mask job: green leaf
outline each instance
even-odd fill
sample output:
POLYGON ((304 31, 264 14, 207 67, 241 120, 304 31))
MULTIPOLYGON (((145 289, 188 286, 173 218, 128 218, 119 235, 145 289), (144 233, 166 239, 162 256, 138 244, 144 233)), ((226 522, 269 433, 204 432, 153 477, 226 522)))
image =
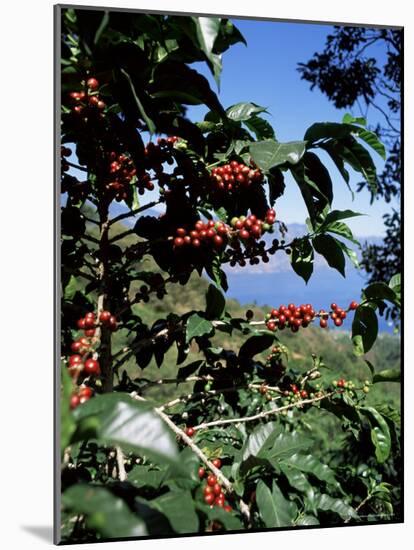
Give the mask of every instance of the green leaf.
POLYGON ((355 268, 359 269, 360 267, 358 256, 355 250, 352 249, 345 245, 342 241, 335 239, 337 243, 344 253, 346 254, 353 264, 355 268))
POLYGON ((376 457, 378 462, 382 463, 389 457, 391 449, 391 437, 389 428, 387 423, 383 416, 373 407, 360 407, 360 411, 368 417, 372 425, 371 436, 372 443, 374 444, 376 457))
POLYGON ((198 531, 199 527, 199 521, 195 509, 195 504, 191 494, 189 491, 171 491, 163 495, 150 501, 149 502, 150 507, 154 508, 166 516, 171 526, 176 533, 194 533, 198 531))
POLYGON ((316 506, 319 510, 332 512, 338 514, 343 520, 347 520, 351 518, 357 519, 358 516, 353 508, 342 500, 337 498, 334 498, 326 494, 320 494, 316 499, 316 506))
POLYGON ((270 347, 274 343, 275 337, 271 334, 261 334, 257 335, 254 335, 244 342, 239 351, 239 358, 250 359, 257 354, 262 352, 270 347))
POLYGON ((306 515, 301 517, 300 517, 298 521, 296 523, 297 526, 306 526, 319 525, 319 521, 318 520, 315 516, 310 515, 306 515))
POLYGON ((285 143, 281 143, 271 139, 264 140, 252 143, 249 148, 250 153, 257 166, 266 172, 272 168, 287 163, 292 164, 297 164, 305 153, 305 142, 299 141, 285 143))
POLYGON ((294 502, 289 501, 285 498, 275 482, 273 482, 272 491, 271 491, 264 482, 260 480, 257 485, 256 494, 256 501, 260 515, 266 527, 271 528, 292 526, 297 513, 297 508, 294 502))
POLYGON ((296 453, 288 458, 284 458, 282 462, 305 473, 311 474, 321 481, 323 481, 337 489, 340 487, 339 482, 336 480, 334 471, 326 465, 321 462, 311 454, 305 455, 296 453))
POLYGON ((280 427, 278 423, 274 422, 269 422, 265 424, 257 426, 245 441, 243 448, 241 452, 241 457, 244 462, 249 456, 259 456, 263 451, 272 447, 276 438, 280 433, 280 427))
POLYGON ((320 229, 330 225, 331 223, 339 221, 344 219, 348 219, 354 217, 363 216, 363 214, 349 210, 339 211, 341 210, 334 210, 328 213, 320 227, 320 229))
POLYGON ((276 200, 283 195, 285 189, 284 176, 282 171, 278 168, 271 168, 267 175, 267 179, 269 188, 269 200, 272 207, 276 200))
POLYGON ((64 289, 64 299, 70 301, 72 301, 76 293, 80 288, 80 286, 77 280, 77 278, 73 275, 71 275, 64 289))
POLYGON ((362 117, 355 117, 351 114, 350 113, 346 113, 343 117, 342 122, 346 124, 357 124, 365 127, 367 123, 366 119, 362 117))
POLYGON ((62 390, 60 404, 60 443, 62 455, 63 455, 64 451, 69 444, 71 438, 76 428, 74 417, 70 409, 70 399, 73 389, 73 383, 65 364, 61 364, 62 390))
POLYGON ((155 470, 152 466, 146 465, 140 465, 134 467, 128 474, 128 481, 138 488, 149 487, 153 489, 157 489, 161 487, 166 477, 166 470, 155 470))
POLYGON ((337 240, 329 235, 324 234, 320 235, 316 235, 313 239, 313 244, 315 251, 322 255, 326 260, 329 266, 338 270, 345 278, 345 257, 341 246, 337 240))
POLYGON ((151 135, 155 133, 156 129, 155 125, 151 118, 147 114, 137 93, 135 87, 129 74, 125 69, 121 68, 120 71, 125 77, 127 80, 133 97, 135 101, 139 111, 147 126, 148 130, 151 135))
POLYGON ((278 465, 281 471, 288 481, 291 487, 305 494, 309 495, 311 501, 314 497, 314 490, 307 477, 299 470, 291 466, 287 463, 283 462, 279 462, 278 465))
POLYGON ((341 155, 341 147, 335 142, 325 142, 327 143, 322 143, 318 146, 326 151, 331 158, 344 180, 351 194, 353 201, 354 199, 354 193, 349 183, 350 181, 350 176, 348 171, 346 170, 344 160, 341 155))
POLYGON ((94 421, 94 438, 103 443, 113 445, 120 445, 151 458, 157 463, 169 465, 179 471, 181 467, 178 450, 173 433, 160 417, 151 409, 150 405, 133 399, 130 395, 121 393, 98 395, 73 411, 77 420, 94 421))
POLYGON ((94 45, 96 46, 99 42, 100 38, 105 30, 109 22, 109 11, 105 10, 98 28, 95 34, 94 41, 94 45))
POLYGON ((133 514, 128 506, 122 499, 115 496, 109 491, 101 487, 89 485, 78 484, 72 486, 63 493, 62 498, 62 505, 76 515, 82 515, 86 516, 86 523, 89 529, 97 532, 104 538, 113 538, 140 537, 148 535, 147 529, 142 519, 133 514))
POLYGON ((305 281, 307 283, 312 274, 313 270, 314 253, 313 248, 309 239, 301 239, 298 244, 299 245, 292 246, 292 252, 290 256, 291 263, 292 267, 296 274, 302 277, 305 281))
POLYGON ((331 205, 333 198, 332 181, 328 171, 321 161, 318 156, 313 153, 306 152, 303 157, 302 162, 295 166, 291 166, 290 169, 295 180, 299 187, 309 213, 312 224, 316 225, 320 217, 331 205))
POLYGON ((261 117, 255 116, 251 116, 249 119, 244 121, 245 126, 252 132, 255 134, 257 140, 271 139, 275 140, 275 133, 272 127, 269 122, 261 117))
POLYGON ((222 68, 221 55, 217 54, 213 52, 214 44, 219 33, 221 22, 221 18, 211 17, 204 17, 199 16, 195 17, 191 17, 196 27, 196 35, 201 49, 204 53, 210 63, 215 80, 219 85, 220 75, 222 68))
POLYGON ((220 288, 226 292, 228 289, 227 277, 225 273, 221 268, 221 262, 220 258, 217 254, 212 260, 211 264, 205 266, 206 272, 213 282, 220 288))
POLYGON ((266 108, 260 106, 253 103, 246 102, 242 102, 234 105, 225 110, 228 118, 234 121, 242 122, 247 121, 257 114, 266 111, 266 108))
POLYGON ((188 318, 186 326, 186 342, 188 343, 193 339, 191 338, 207 335, 209 335, 213 332, 214 328, 211 322, 204 317, 197 313, 194 313, 188 318))
POLYGON ((358 246, 360 246, 359 240, 356 240, 349 226, 342 222, 334 222, 323 228, 324 233, 325 232, 333 233, 345 238, 358 246))
POLYGON ((367 300, 371 301, 382 300, 387 300, 393 303, 397 302, 396 295, 393 289, 389 286, 384 283, 380 282, 376 282, 371 284, 364 289, 364 294, 367 300))
POLYGON ((400 292, 401 282, 401 278, 400 274, 395 274, 391 279, 389 283, 389 287, 395 291, 393 292, 397 292, 397 288, 399 293, 400 292))
POLYGON ((274 464, 276 460, 285 459, 286 457, 290 457, 299 451, 304 449, 308 449, 312 443, 310 439, 296 431, 291 433, 280 433, 276 438, 271 449, 265 449, 258 454, 264 458, 271 459, 274 464))
POLYGON ((360 306, 356 309, 352 327, 352 339, 354 347, 354 354, 358 356, 367 353, 372 347, 377 337, 378 331, 378 321, 376 313, 371 307, 364 306, 360 306))
POLYGON ((243 527, 243 525, 238 517, 232 512, 226 512, 223 508, 216 506, 209 506, 197 500, 195 502, 196 509, 203 513, 207 517, 210 522, 215 521, 219 521, 223 526, 225 530, 234 531, 241 530, 243 527))
POLYGON ((401 382, 401 371, 398 369, 386 369, 374 374, 373 379, 373 383, 384 382, 401 382))
POLYGON ((207 291, 206 296, 206 317, 209 319, 222 319, 225 309, 225 299, 222 293, 218 290, 216 286, 210 284, 207 291))
POLYGON ((375 165, 368 151, 353 138, 347 141, 342 150, 342 156, 345 161, 348 162, 353 169, 361 174, 367 182, 372 194, 375 195, 377 191, 377 178, 375 165))

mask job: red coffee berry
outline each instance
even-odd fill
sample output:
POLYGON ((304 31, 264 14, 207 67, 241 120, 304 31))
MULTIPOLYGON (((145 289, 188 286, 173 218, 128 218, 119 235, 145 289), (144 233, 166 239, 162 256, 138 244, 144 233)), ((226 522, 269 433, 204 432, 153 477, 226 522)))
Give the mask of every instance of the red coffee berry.
POLYGON ((320 327, 322 328, 326 328, 328 325, 328 321, 325 319, 321 318, 319 324, 320 322, 320 327))
POLYGON ((302 399, 306 399, 308 396, 308 394, 306 390, 301 390, 300 395, 302 399))
POLYGON ((343 324, 343 320, 340 318, 335 318, 334 320, 334 324, 338 327, 342 325, 343 324))
POLYGON ((355 301, 352 301, 349 306, 350 311, 351 310, 355 310, 357 309, 359 304, 355 301))
POLYGON ((81 386, 79 390, 79 396, 81 397, 85 397, 90 398, 93 394, 93 389, 88 386, 81 386))
POLYGON ((75 394, 71 396, 70 401, 70 407, 71 409, 75 409, 80 403, 80 397, 77 395, 75 394))
POLYGON ((84 370, 85 374, 90 375, 95 375, 97 376, 101 374, 99 362, 96 359, 90 358, 85 361, 84 368, 84 370))
POLYGON ((176 234, 180 237, 184 237, 186 234, 186 230, 183 228, 179 228, 176 230, 176 234))
POLYGON ((185 429, 185 432, 187 436, 192 437, 195 433, 196 430, 192 427, 190 426, 185 429))
POLYGON ((96 90, 99 86, 99 82, 94 78, 92 77, 87 80, 87 86, 92 90, 96 90))
POLYGON ((82 343, 81 345, 80 341, 74 341, 76 342, 72 342, 71 347, 71 351, 75 352, 76 353, 80 351, 82 347, 82 343))
POLYGON ((108 311, 105 310, 100 313, 99 318, 100 322, 105 323, 109 322, 109 321, 111 317, 111 313, 108 311))
POLYGON ((219 459, 221 458, 216 458, 212 460, 212 464, 218 469, 220 469, 222 464, 221 460, 219 459))
POLYGON ((212 487, 217 483, 217 477, 215 475, 211 474, 207 477, 207 484, 212 487))
POLYGON ((200 479, 204 478, 206 474, 206 472, 205 468, 201 467, 198 470, 198 475, 200 479))
POLYGON ((224 509, 226 512, 230 512, 232 511, 232 507, 230 505, 226 505, 225 504, 224 509))
POLYGON ((220 484, 218 483, 216 483, 213 487, 213 491, 216 496, 218 496, 222 493, 222 489, 220 484))
POLYGON ((203 490, 203 492, 205 496, 209 494, 213 494, 215 497, 213 487, 206 485, 203 490))
POLYGON ((207 494, 206 496, 205 494, 204 500, 206 504, 211 505, 214 503, 215 499, 215 498, 214 494, 207 494))
POLYGON ((82 358, 81 356, 76 354, 77 355, 71 355, 69 358, 69 366, 72 367, 80 365, 82 362, 82 358))
POLYGON ((95 328, 91 328, 93 329, 86 329, 84 332, 85 336, 89 337, 93 337, 95 334, 95 328))
POLYGON ((338 307, 336 303, 332 303, 331 306, 331 310, 335 311, 337 308, 338 307))
POLYGON ((83 318, 82 318, 77 321, 77 327, 80 329, 85 329, 86 327, 85 319, 83 318))
POLYGON ((184 239, 180 237, 176 237, 174 240, 174 246, 179 247, 183 246, 184 244, 184 239))

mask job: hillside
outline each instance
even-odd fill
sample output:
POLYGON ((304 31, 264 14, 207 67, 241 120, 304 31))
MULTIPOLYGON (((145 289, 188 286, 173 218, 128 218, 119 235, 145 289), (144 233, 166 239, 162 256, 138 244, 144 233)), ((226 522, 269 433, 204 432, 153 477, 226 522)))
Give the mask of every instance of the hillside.
MULTIPOLYGON (((349 330, 345 329, 322 330, 318 326, 300 330, 296 335, 286 330, 280 333, 280 341, 290 349, 290 365, 302 371, 310 367, 312 353, 323 357, 325 363, 331 370, 328 377, 332 380, 341 376, 362 382, 371 375, 364 359, 353 356, 349 330)), ((181 315, 192 310, 204 309, 205 295, 209 282, 203 277, 193 274, 186 286, 169 284, 167 288, 168 294, 161 300, 152 295, 148 303, 143 303, 133 306, 133 312, 149 325, 159 318, 165 318, 168 313, 175 313, 181 315)), ((400 336, 382 332, 367 357, 377 371, 387 368, 400 368, 400 336)), ((143 377, 153 379, 175 377, 177 371, 176 360, 177 351, 175 347, 168 351, 161 372, 153 359, 143 372, 132 359, 124 365, 132 378, 143 377)), ((387 402, 399 408, 399 384, 387 384, 381 383, 374 386, 368 397, 370 402, 387 402)), ((261 319, 270 308, 249 303, 242 304, 234 299, 228 299, 227 308, 231 316, 244 317, 247 309, 253 309, 256 319, 261 319)), ((237 350, 245 339, 235 331, 231 336, 218 332, 213 341, 218 346, 237 350)), ((175 385, 162 385, 151 390, 151 397, 160 402, 178 393, 175 385)), ((282 302, 292 301, 299 303, 304 298, 290 293, 287 287, 285 295, 279 285, 280 274, 272 273, 273 287, 279 287, 279 292, 286 296, 282 302)), ((262 277, 270 277, 260 272, 261 266, 257 266, 254 285, 249 292, 261 291, 262 285, 262 277)), ((189 363, 200 358, 194 345, 185 363, 189 363)), ((128 235, 119 242, 122 246, 136 242, 137 238, 133 235, 128 235)), ((114 228, 113 236, 129 228, 119 223, 114 228)), ((146 270, 156 269, 151 260, 146 259, 142 268, 146 270)), ((131 287, 131 296, 135 295, 142 283, 138 282, 131 287)), ((120 349, 116 342, 122 340, 115 332, 114 350, 120 349)), ((326 294, 326 290, 321 282, 320 292, 326 294)), ((87 229, 93 234, 96 230, 93 225, 87 229)), ((242 281, 244 275, 240 273, 236 276, 242 281)), ((280 299, 268 305, 279 305, 280 299)), ((189 389, 183 383, 182 388, 183 392, 189 389)), ((298 278, 292 271, 291 278, 298 278)))

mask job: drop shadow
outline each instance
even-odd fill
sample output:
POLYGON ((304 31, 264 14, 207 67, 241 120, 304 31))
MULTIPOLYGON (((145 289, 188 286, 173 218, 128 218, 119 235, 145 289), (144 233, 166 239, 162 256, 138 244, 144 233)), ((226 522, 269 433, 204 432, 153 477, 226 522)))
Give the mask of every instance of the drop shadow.
POLYGON ((47 542, 52 543, 53 543, 53 527, 51 526, 29 526, 25 525, 27 526, 22 526, 22 529, 40 539, 47 542))

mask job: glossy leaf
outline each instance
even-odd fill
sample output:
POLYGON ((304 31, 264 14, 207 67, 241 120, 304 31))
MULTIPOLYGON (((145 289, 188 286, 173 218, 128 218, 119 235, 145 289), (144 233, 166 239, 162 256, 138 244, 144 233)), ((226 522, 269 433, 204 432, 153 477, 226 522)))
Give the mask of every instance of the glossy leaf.
POLYGON ((375 448, 375 452, 378 462, 383 463, 389 456, 391 449, 391 437, 389 428, 387 423, 383 416, 373 407, 360 407, 360 411, 368 417, 372 425, 371 434, 371 439, 375 448))
POLYGON ((169 465, 180 470, 179 454, 174 435, 169 428, 163 421, 151 408, 149 404, 137 401, 127 394, 119 393, 97 395, 96 396, 74 410, 75 419, 80 420, 92 419, 96 420, 95 429, 95 438, 103 443, 124 446, 140 454, 148 455, 157 463, 169 465))
POLYGON ((313 269, 314 251, 309 239, 301 239, 298 244, 292 247, 292 252, 290 256, 291 264, 294 271, 305 280, 306 284, 312 275, 313 269))
POLYGON ((249 359, 269 348, 274 342, 274 336, 270 334, 261 334, 259 335, 254 335, 244 342, 239 351, 239 358, 249 359))
POLYGON ((313 245, 316 252, 317 252, 325 258, 329 266, 338 270, 341 275, 345 277, 345 257, 341 246, 337 240, 329 235, 323 234, 321 235, 316 235, 313 239, 313 245))
POLYGON ((384 382, 396 382, 400 383, 401 381, 401 371, 398 369, 386 369, 374 374, 373 379, 373 383, 384 382))
POLYGON ((198 16, 192 18, 196 28, 196 33, 200 47, 205 54, 211 65, 216 82, 219 83, 222 67, 221 56, 213 52, 215 42, 218 36, 221 22, 220 18, 212 17, 204 17, 198 16))
POLYGON ((123 500, 115 496, 108 490, 101 487, 89 485, 82 485, 78 484, 72 486, 63 493, 62 500, 63 506, 68 509, 75 515, 85 515, 88 528, 95 530, 103 539, 112 538, 139 537, 148 535, 147 529, 143 520, 134 514, 123 500))
POLYGON ((213 330, 213 326, 211 322, 204 317, 197 313, 194 313, 188 318, 186 326, 186 342, 188 343, 195 337, 203 336, 211 334, 213 330))
POLYGON ((358 516, 353 508, 342 500, 338 498, 334 498, 326 494, 321 494, 316 500, 316 506, 319 510, 332 512, 337 514, 344 520, 348 520, 353 518, 357 519, 358 516))
POLYGON ((209 319, 221 319, 224 313, 225 309, 225 299, 222 293, 218 290, 216 286, 210 284, 207 291, 206 296, 206 317, 209 319))
POLYGON ((242 102, 234 105, 225 110, 228 118, 234 121, 247 121, 259 113, 266 111, 266 108, 260 106, 253 103, 247 102, 242 102))
POLYGON ((244 121, 245 126, 247 127, 249 131, 253 132, 255 135, 257 140, 275 139, 275 133, 272 127, 268 121, 261 117, 257 116, 251 116, 249 119, 244 121))
POLYGON ((175 532, 180 534, 197 532, 199 527, 199 521, 195 509, 195 504, 191 494, 189 491, 171 491, 150 501, 149 505, 159 511, 166 516, 171 526, 175 532))
POLYGON ((335 488, 339 488, 339 483, 336 478, 334 472, 330 467, 323 463, 311 454, 304 455, 296 453, 286 459, 283 459, 283 463, 287 464, 291 467, 312 475, 321 481, 325 482, 335 488))
POLYGON ((359 306, 355 312, 354 319, 352 325, 352 339, 354 347, 354 353, 357 355, 362 355, 368 352, 372 347, 377 337, 378 331, 378 321, 376 313, 371 307, 363 306, 359 306))
POLYGON ((285 498, 275 482, 272 484, 272 492, 264 482, 260 480, 257 485, 256 494, 256 501, 260 515, 266 527, 270 528, 287 527, 292 525, 296 516, 297 510, 295 503, 290 501, 285 498))
POLYGON ((282 143, 276 141, 272 139, 269 139, 252 143, 249 148, 250 153, 257 166, 266 172, 272 168, 286 163, 293 164, 297 164, 300 160, 305 152, 305 143, 301 141, 282 143))

